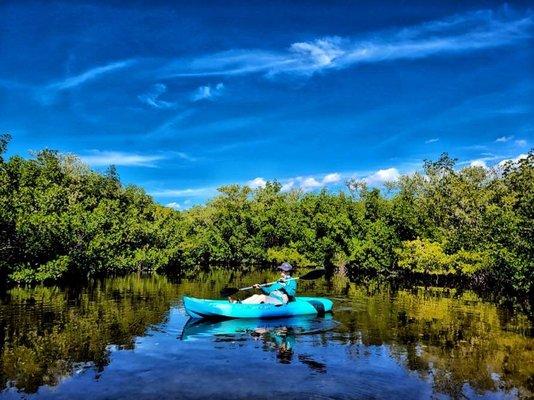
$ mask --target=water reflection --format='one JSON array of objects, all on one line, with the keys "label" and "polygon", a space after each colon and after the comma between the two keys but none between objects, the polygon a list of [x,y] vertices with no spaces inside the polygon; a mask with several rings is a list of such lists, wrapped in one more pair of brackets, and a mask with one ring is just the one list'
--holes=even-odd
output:
[{"label": "water reflection", "polygon": [[[262,350],[276,353],[277,362],[284,364],[290,364],[294,359],[297,336],[310,335],[316,335],[332,331],[338,327],[339,323],[328,314],[322,317],[312,316],[303,316],[268,320],[250,319],[215,321],[189,319],[185,325],[180,336],[181,341],[211,340],[214,344],[231,341],[238,341],[244,338],[251,338],[262,342]],[[297,359],[315,372],[326,373],[326,365],[313,359],[310,354],[298,354]]]},{"label": "water reflection", "polygon": [[134,338],[144,334],[148,326],[163,321],[173,299],[178,295],[176,287],[161,277],[142,278],[137,275],[124,278],[111,279],[103,282],[98,281],[81,291],[62,290],[57,287],[15,288],[8,293],[8,298],[2,302],[0,315],[1,349],[1,384],[5,387],[14,387],[29,393],[34,392],[42,385],[56,385],[62,378],[82,369],[92,367],[100,374],[109,363],[110,346],[120,349],[134,349]]},{"label": "water reflection", "polygon": [[[0,383],[3,388],[0,397],[73,398],[219,398],[222,392],[228,398],[265,398],[271,395],[272,382],[303,382],[296,387],[285,385],[278,393],[286,398],[301,398],[305,395],[344,398],[367,397],[387,398],[468,397],[527,398],[532,396],[534,388],[534,344],[531,324],[524,314],[504,310],[481,300],[474,292],[449,289],[417,287],[400,289],[381,283],[355,284],[338,275],[326,281],[303,282],[299,287],[301,295],[329,296],[335,300],[334,316],[293,318],[286,320],[257,321],[232,320],[214,323],[188,321],[179,299],[185,294],[201,297],[214,297],[223,286],[245,286],[274,277],[265,272],[233,273],[217,270],[175,283],[158,276],[147,277],[133,276],[98,281],[84,288],[37,287],[32,289],[14,288],[0,301]],[[191,380],[200,383],[191,388]]]}]

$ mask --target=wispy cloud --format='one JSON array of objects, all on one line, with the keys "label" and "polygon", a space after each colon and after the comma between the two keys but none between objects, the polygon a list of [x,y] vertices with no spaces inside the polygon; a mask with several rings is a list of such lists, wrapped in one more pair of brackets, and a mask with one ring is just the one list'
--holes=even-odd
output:
[{"label": "wispy cloud", "polygon": [[160,109],[163,108],[170,108],[175,106],[175,104],[171,102],[160,100],[160,96],[164,94],[167,90],[167,86],[161,83],[157,83],[151,87],[150,91],[142,95],[139,95],[138,98],[140,101],[154,108]]},{"label": "wispy cloud", "polygon": [[425,144],[429,144],[434,143],[439,141],[439,138],[431,138],[433,139],[429,139],[425,141]]},{"label": "wispy cloud", "polygon": [[93,150],[88,154],[80,156],[81,160],[92,166],[107,166],[111,165],[122,166],[133,166],[148,167],[152,168],[156,167],[156,162],[168,158],[168,157],[162,154],[152,155],[146,155],[116,151],[105,151]]},{"label": "wispy cloud", "polygon": [[500,143],[504,143],[510,141],[514,136],[512,135],[510,136],[503,136],[496,139],[495,142]]},{"label": "wispy cloud", "polygon": [[[179,132],[181,137],[199,137],[209,135],[217,135],[245,128],[262,122],[267,117],[261,116],[247,116],[223,119],[192,125],[194,124],[183,124],[184,120],[196,113],[195,109],[191,108],[180,113],[166,121],[148,134],[148,136],[166,136],[173,135]],[[221,147],[226,146],[222,143]]]},{"label": "wispy cloud", "polygon": [[515,141],[516,146],[521,147],[525,147],[527,145],[527,141],[523,139],[520,139]]},{"label": "wispy cloud", "polygon": [[197,158],[190,155],[184,152],[181,152],[178,151],[174,152],[169,152],[169,154],[175,155],[180,158],[187,161],[193,162],[197,161]]},{"label": "wispy cloud", "polygon": [[78,75],[68,77],[62,80],[51,83],[46,88],[47,90],[56,91],[60,91],[72,88],[80,85],[88,81],[94,80],[102,75],[131,66],[137,61],[133,59],[109,63],[105,65],[92,68]]},{"label": "wispy cloud", "polygon": [[524,159],[528,157],[528,154],[526,154],[522,153],[524,154],[519,154],[519,155],[513,158],[504,159],[497,164],[497,167],[502,167],[509,163],[515,164],[516,163],[522,159]]},{"label": "wispy cloud", "polygon": [[108,74],[134,65],[138,61],[135,59],[130,59],[110,63],[105,65],[95,67],[85,71],[77,75],[72,76],[53,82],[41,87],[32,87],[33,93],[36,99],[45,105],[53,103],[60,92],[75,88],[87,82],[95,80],[106,74]]},{"label": "wispy cloud", "polygon": [[192,101],[195,102],[202,100],[212,100],[220,96],[224,89],[224,83],[219,83],[214,86],[206,85],[208,86],[203,86],[199,87],[191,97]]},{"label": "wispy cloud", "polygon": [[164,189],[151,191],[150,194],[153,196],[164,198],[173,197],[203,197],[212,196],[217,193],[217,189],[213,187],[204,187],[200,188],[196,188],[176,189]]},{"label": "wispy cloud", "polygon": [[[192,116],[196,111],[195,107],[187,108],[186,103],[179,106],[183,110],[168,119],[151,131],[146,134],[147,137],[160,136],[165,136],[174,135],[179,129],[179,125],[186,119]],[[214,132],[229,129],[233,129],[232,122],[243,123],[248,124],[257,119],[249,118],[238,118],[234,120],[218,121],[213,123],[209,123],[194,127],[189,127],[180,129],[181,134],[190,133],[195,133],[195,128],[202,132]],[[221,96],[225,86],[221,83],[217,83],[214,87],[208,86],[200,86],[188,100],[194,103],[206,99],[213,100],[217,97]],[[161,84],[164,88],[160,87],[147,94],[147,96],[139,99],[156,108],[171,108],[179,105],[176,103],[172,103],[164,102],[158,99],[161,94],[166,91],[166,86]],[[230,126],[226,126],[228,121]],[[157,96],[148,96],[149,94]]]},{"label": "wispy cloud", "polygon": [[193,115],[196,111],[193,109],[187,109],[176,114],[165,121],[151,131],[150,131],[144,136],[149,137],[160,137],[167,136],[175,134],[178,129],[178,125],[186,119]]},{"label": "wispy cloud", "polygon": [[356,64],[385,62],[397,60],[418,59],[447,54],[458,54],[509,45],[531,38],[534,19],[531,13],[519,18],[511,18],[505,13],[485,10],[455,16],[445,19],[405,28],[400,30],[375,32],[365,37],[354,38],[326,37],[304,42],[292,43],[287,50],[275,52],[261,49],[237,49],[206,55],[193,59],[175,61],[166,66],[161,72],[166,77],[182,77],[237,75],[260,73],[270,77],[280,74],[310,75],[322,71],[347,68]]}]

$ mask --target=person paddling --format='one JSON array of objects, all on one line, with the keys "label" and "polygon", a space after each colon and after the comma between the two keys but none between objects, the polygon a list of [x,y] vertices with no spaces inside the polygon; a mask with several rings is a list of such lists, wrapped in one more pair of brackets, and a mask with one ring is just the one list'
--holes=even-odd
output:
[{"label": "person paddling", "polygon": [[[241,301],[242,304],[262,304],[260,303],[279,305],[287,304],[288,302],[293,300],[296,294],[297,286],[297,279],[291,279],[291,272],[293,268],[289,263],[285,262],[276,269],[279,269],[281,273],[281,278],[275,283],[268,286],[261,286],[255,283],[254,288],[262,290],[263,294],[256,294]],[[230,298],[231,303],[236,301]]]}]

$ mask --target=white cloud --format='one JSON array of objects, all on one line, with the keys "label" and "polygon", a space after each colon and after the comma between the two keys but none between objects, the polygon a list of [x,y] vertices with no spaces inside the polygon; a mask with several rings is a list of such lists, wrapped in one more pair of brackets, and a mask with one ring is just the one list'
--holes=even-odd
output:
[{"label": "white cloud", "polygon": [[425,144],[429,144],[434,143],[439,141],[439,138],[431,138],[433,139],[429,139],[425,141]]},{"label": "white cloud", "polygon": [[486,162],[484,160],[478,159],[480,160],[474,160],[470,162],[470,166],[473,167],[481,167],[486,169],[488,168]]},{"label": "white cloud", "polygon": [[523,139],[519,139],[521,140],[517,140],[516,139],[515,144],[520,147],[525,147],[527,145],[527,141]]},{"label": "white cloud", "polygon": [[501,161],[497,164],[497,167],[502,167],[508,163],[508,162],[517,163],[519,160],[524,159],[528,157],[528,154],[526,154],[522,153],[524,154],[520,154],[516,157],[511,159],[505,159]]},{"label": "white cloud", "polygon": [[93,80],[104,74],[121,69],[128,67],[135,63],[137,61],[132,59],[133,60],[126,60],[110,63],[103,66],[96,67],[88,70],[78,75],[69,77],[63,80],[55,82],[47,86],[47,90],[59,91],[75,87],[80,85],[88,81]]},{"label": "white cloud", "polygon": [[28,88],[34,90],[33,94],[37,100],[46,105],[54,103],[57,97],[58,93],[70,89],[77,87],[87,82],[97,79],[103,75],[129,67],[138,61],[135,59],[130,59],[110,63],[105,65],[92,68],[78,75],[68,77],[62,80],[56,81],[41,87],[32,87],[28,86]]},{"label": "white cloud", "polygon": [[195,59],[185,60],[178,60],[166,66],[162,72],[162,76],[179,76],[183,77],[237,75],[256,73],[262,73],[270,77],[281,74],[311,75],[325,70],[340,69],[363,63],[375,63],[406,59],[418,59],[447,54],[459,54],[504,46],[527,40],[532,36],[531,30],[534,20],[530,12],[519,18],[513,18],[505,12],[479,11],[455,16],[410,27],[401,30],[373,32],[364,37],[352,38],[326,37],[310,41],[293,43],[287,50],[276,52],[258,49],[248,49],[232,50],[206,55]]},{"label": "white cloud", "polygon": [[[304,191],[310,191],[325,185],[334,184],[341,180],[341,174],[337,173],[332,173],[325,175],[320,181],[317,176],[300,176],[282,179],[279,181],[282,185],[281,190],[283,192],[287,192],[293,189],[298,188]],[[253,180],[248,182],[247,185],[251,187],[254,187],[260,184],[264,185],[266,181],[262,178],[257,178]]]},{"label": "white cloud", "polygon": [[220,96],[224,89],[224,83],[218,83],[213,87],[209,85],[199,87],[192,96],[192,101],[196,102],[201,100],[208,99],[213,99]]},{"label": "white cloud", "polygon": [[282,184],[281,191],[283,192],[287,192],[294,188],[295,182],[293,179],[291,179]]},{"label": "white cloud", "polygon": [[261,186],[261,188],[265,187],[266,183],[267,183],[266,180],[260,177],[258,177],[252,180],[247,183],[248,186],[253,189],[260,188]]},{"label": "white cloud", "polygon": [[373,184],[381,184],[383,183],[397,180],[400,176],[399,171],[395,168],[389,168],[387,169],[383,169],[379,170],[375,173],[365,178],[364,181],[368,184],[372,185]]},{"label": "white cloud", "polygon": [[171,202],[164,205],[167,207],[172,208],[176,210],[178,210],[182,208],[180,204],[177,202]]},{"label": "white cloud", "polygon": [[293,43],[290,47],[290,51],[299,58],[301,59],[302,67],[306,69],[311,67],[314,68],[320,68],[327,67],[333,64],[336,58],[344,55],[345,51],[340,48],[342,44],[342,39],[337,37],[326,37],[328,38],[319,39],[312,42],[301,42]]},{"label": "white cloud", "polygon": [[496,139],[495,142],[500,142],[504,143],[507,142],[513,138],[513,135],[509,136],[503,136]]},{"label": "white cloud", "polygon": [[309,177],[307,178],[303,178],[300,183],[300,188],[304,190],[304,191],[311,190],[313,189],[321,186],[321,183],[314,178],[313,177]]},{"label": "white cloud", "polygon": [[80,159],[91,166],[109,166],[107,165],[126,166],[157,167],[154,162],[168,158],[166,156],[161,154],[155,155],[144,155],[140,154],[115,151],[104,151],[94,150],[89,154],[80,156]]},{"label": "white cloud", "polygon": [[152,86],[151,90],[145,94],[138,96],[138,99],[144,103],[152,107],[160,109],[161,108],[170,108],[174,106],[174,103],[163,101],[158,98],[168,90],[165,84],[158,83]]},{"label": "white cloud", "polygon": [[324,176],[323,180],[322,178],[322,183],[325,184],[337,183],[338,182],[341,180],[341,177],[339,173],[332,173]]}]

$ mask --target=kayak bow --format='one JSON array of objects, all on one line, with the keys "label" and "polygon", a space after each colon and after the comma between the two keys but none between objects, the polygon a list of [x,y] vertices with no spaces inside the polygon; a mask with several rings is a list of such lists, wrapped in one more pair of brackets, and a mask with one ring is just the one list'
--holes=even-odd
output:
[{"label": "kayak bow", "polygon": [[321,315],[332,311],[333,303],[330,299],[318,297],[298,297],[293,301],[283,305],[263,304],[254,304],[232,303],[226,300],[199,299],[190,297],[183,296],[183,302],[186,313],[193,318],[218,319],[247,318],[279,318],[303,315],[317,314]]}]

